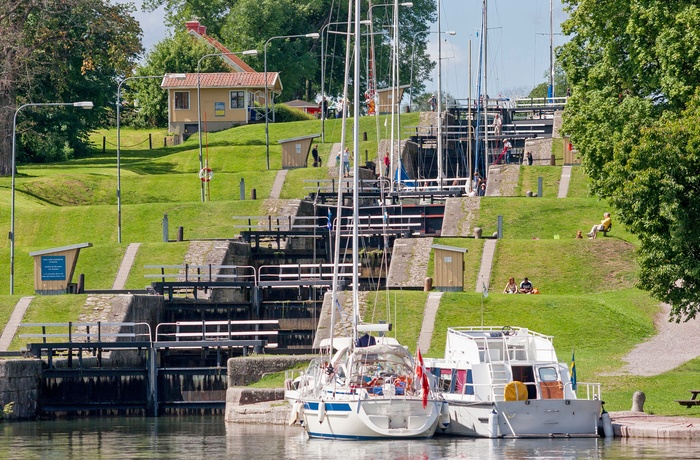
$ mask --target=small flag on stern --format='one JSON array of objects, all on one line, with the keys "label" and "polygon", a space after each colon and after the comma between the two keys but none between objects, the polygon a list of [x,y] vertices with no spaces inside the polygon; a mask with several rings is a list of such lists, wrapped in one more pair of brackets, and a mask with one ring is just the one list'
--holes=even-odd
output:
[{"label": "small flag on stern", "polygon": [[572,355],[570,369],[571,378],[572,390],[576,391],[577,389],[577,377],[576,373],[575,356],[575,352],[576,351],[572,350]]}]

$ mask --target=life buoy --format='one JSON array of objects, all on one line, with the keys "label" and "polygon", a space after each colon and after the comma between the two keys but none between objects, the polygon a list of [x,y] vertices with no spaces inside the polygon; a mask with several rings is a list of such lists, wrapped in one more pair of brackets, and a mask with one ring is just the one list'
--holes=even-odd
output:
[{"label": "life buoy", "polygon": [[209,168],[202,168],[199,173],[199,177],[201,181],[206,182],[210,181],[213,177],[213,171]]},{"label": "life buoy", "polygon": [[506,385],[504,391],[504,397],[505,401],[523,401],[528,399],[528,394],[526,385],[522,382],[518,381],[512,381]]}]

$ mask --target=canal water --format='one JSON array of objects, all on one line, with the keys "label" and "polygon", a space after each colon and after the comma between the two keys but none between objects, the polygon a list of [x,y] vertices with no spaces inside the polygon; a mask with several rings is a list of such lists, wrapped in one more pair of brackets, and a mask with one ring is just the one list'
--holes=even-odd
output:
[{"label": "canal water", "polygon": [[297,427],[262,425],[226,424],[221,416],[199,417],[125,418],[105,418],[9,423],[0,424],[0,459],[194,459],[199,460],[232,459],[260,460],[271,459],[421,459],[642,459],[700,459],[700,442],[647,439],[500,439],[496,440],[436,437],[430,440],[357,442],[308,439],[303,430]]}]

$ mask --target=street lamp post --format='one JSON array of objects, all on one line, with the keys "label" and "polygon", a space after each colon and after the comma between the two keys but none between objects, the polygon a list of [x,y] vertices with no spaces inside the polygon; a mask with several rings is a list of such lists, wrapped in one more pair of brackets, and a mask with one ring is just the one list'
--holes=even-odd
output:
[{"label": "street lamp post", "polygon": [[[415,44],[417,35],[415,35],[412,42],[411,66],[410,75],[410,86],[409,107],[413,108],[412,107],[413,83],[413,71],[414,67],[415,49]],[[456,35],[456,31],[446,31],[441,33],[447,34],[452,36]],[[427,33],[439,33],[436,31],[430,31]]]},{"label": "street lamp post", "polygon": [[270,42],[275,39],[301,38],[306,37],[304,38],[320,39],[320,33],[309,33],[307,34],[281,36],[275,36],[268,39],[264,45],[264,72],[265,104],[265,125],[266,147],[266,159],[267,169],[270,170],[269,134],[269,118],[268,114],[269,108],[269,100],[267,74],[267,47]]},{"label": "street lamp post", "polygon": [[[200,90],[201,92],[200,73],[201,63],[205,58],[212,57],[220,57],[239,54],[244,55],[256,55],[259,53],[254,49],[239,52],[217,53],[207,54],[203,56],[198,60],[196,72],[197,76],[197,94],[198,116],[198,138],[199,148],[198,146],[200,173],[204,167],[203,161],[202,144],[202,128],[201,123],[202,115]],[[205,190],[204,181],[201,181],[201,201],[205,202]]]},{"label": "street lamp post", "polygon": [[[350,32],[345,32],[327,31],[328,28],[333,25],[347,25],[347,22],[330,22],[323,26],[321,30],[321,95],[322,93],[321,108],[322,143],[325,143],[325,121],[326,117],[325,102],[325,54],[324,35],[328,33],[337,33],[346,34]],[[370,24],[370,20],[364,20],[359,22],[366,25]]]},{"label": "street lamp post", "polygon": [[19,112],[26,107],[51,106],[68,106],[81,107],[85,109],[92,109],[94,104],[90,101],[80,101],[82,102],[60,103],[29,103],[22,105],[16,109],[13,118],[12,141],[12,157],[11,166],[12,170],[11,177],[11,225],[9,237],[10,241],[10,295],[14,295],[14,271],[15,249],[15,190],[16,168],[16,123]]},{"label": "street lamp post", "polygon": [[184,74],[165,74],[167,75],[147,76],[134,76],[125,78],[120,81],[117,89],[116,112],[117,142],[117,183],[118,229],[118,243],[122,243],[121,192],[120,167],[120,119],[121,97],[121,90],[122,86],[126,81],[131,80],[143,79],[162,78],[169,76],[175,78],[182,79],[186,78]]}]

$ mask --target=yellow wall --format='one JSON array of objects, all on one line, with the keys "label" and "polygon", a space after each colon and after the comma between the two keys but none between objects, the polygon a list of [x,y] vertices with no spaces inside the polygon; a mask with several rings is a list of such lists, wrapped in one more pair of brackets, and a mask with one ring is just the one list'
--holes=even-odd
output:
[{"label": "yellow wall", "polygon": [[[200,89],[200,95],[202,111],[202,123],[209,122],[227,122],[246,123],[248,119],[247,106],[251,94],[245,90],[245,100],[246,108],[230,109],[230,89],[217,88],[215,89]],[[169,106],[171,123],[198,123],[197,88],[193,89],[170,89],[169,94],[170,102]],[[190,110],[174,110],[174,92],[187,91],[190,93]],[[216,116],[215,111],[215,102],[224,102],[224,116]]]}]

